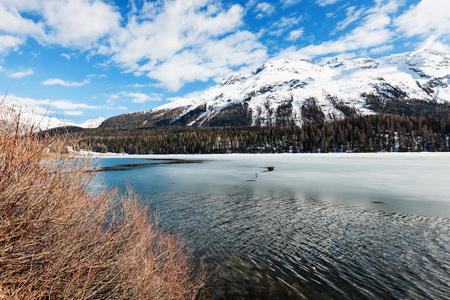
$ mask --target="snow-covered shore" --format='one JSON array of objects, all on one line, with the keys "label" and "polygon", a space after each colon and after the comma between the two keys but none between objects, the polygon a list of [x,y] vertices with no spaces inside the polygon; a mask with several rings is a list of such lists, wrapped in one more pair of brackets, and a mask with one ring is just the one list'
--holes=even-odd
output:
[{"label": "snow-covered shore", "polygon": [[415,158],[419,159],[424,157],[437,159],[442,158],[450,158],[450,152],[387,152],[365,153],[278,153],[244,154],[235,153],[233,154],[133,154],[101,153],[85,151],[80,151],[80,155],[91,155],[96,157],[121,158],[171,159],[194,160],[203,160],[207,159],[216,160],[241,159],[239,158],[247,159],[256,158],[261,159],[265,158],[273,160],[286,160],[311,157],[318,158],[350,158],[348,157],[375,158],[379,157],[388,158]]}]

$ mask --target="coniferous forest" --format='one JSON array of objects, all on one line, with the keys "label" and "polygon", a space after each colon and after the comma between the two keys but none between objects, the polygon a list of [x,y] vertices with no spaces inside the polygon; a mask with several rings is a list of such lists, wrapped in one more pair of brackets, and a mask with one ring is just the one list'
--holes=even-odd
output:
[{"label": "coniferous forest", "polygon": [[313,153],[344,152],[388,152],[449,151],[450,121],[450,114],[440,118],[432,117],[402,116],[379,114],[362,117],[358,116],[330,122],[307,122],[301,127],[296,126],[236,127],[184,127],[174,126],[124,129],[110,128],[100,128],[79,130],[74,128],[67,128],[70,140],[69,144],[76,150],[85,149],[103,153],[107,152],[137,154],[202,154],[225,153]]}]

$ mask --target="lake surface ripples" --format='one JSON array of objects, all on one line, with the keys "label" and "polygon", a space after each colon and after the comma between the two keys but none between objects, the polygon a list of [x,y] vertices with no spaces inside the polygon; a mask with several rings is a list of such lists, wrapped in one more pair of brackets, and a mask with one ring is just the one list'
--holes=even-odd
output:
[{"label": "lake surface ripples", "polygon": [[[189,243],[189,247],[197,261],[203,261],[212,274],[209,293],[217,299],[448,299],[450,292],[450,218],[444,216],[447,212],[424,215],[402,212],[403,205],[395,205],[397,211],[385,203],[390,201],[386,195],[378,195],[376,201],[359,193],[353,195],[371,201],[345,201],[345,197],[351,197],[352,193],[335,190],[341,196],[333,198],[331,193],[302,187],[293,189],[282,188],[278,189],[266,181],[278,172],[283,172],[283,163],[274,162],[270,173],[265,165],[256,165],[256,169],[238,168],[230,180],[229,171],[237,166],[227,161],[221,170],[228,170],[223,177],[217,178],[210,184],[203,181],[202,173],[207,172],[208,163],[190,164],[149,164],[147,168],[142,168],[142,161],[135,161],[139,168],[104,173],[108,184],[118,184],[120,177],[135,185],[136,189],[151,200],[151,206],[162,213],[164,226],[168,229],[180,232]],[[110,168],[126,162],[109,159],[100,163],[100,167]],[[410,201],[409,205],[423,207],[423,202]],[[208,164],[215,170],[220,165]],[[438,203],[444,210],[447,204]],[[222,181],[216,189],[217,180]],[[192,178],[186,177],[192,171]],[[322,173],[321,180],[327,175]],[[126,164],[131,166],[128,158]]]}]

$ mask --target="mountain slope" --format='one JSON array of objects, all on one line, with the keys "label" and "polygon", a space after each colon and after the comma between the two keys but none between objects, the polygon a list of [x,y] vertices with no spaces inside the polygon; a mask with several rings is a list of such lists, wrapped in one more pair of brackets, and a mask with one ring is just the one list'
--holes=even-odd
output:
[{"label": "mountain slope", "polygon": [[267,63],[250,73],[234,75],[224,79],[221,84],[212,87],[194,96],[178,100],[151,110],[122,115],[108,119],[102,123],[101,127],[129,127],[176,125],[191,126],[288,125],[301,125],[305,122],[315,123],[325,120],[341,119],[353,115],[366,115],[375,114],[374,107],[387,101],[404,101],[421,100],[433,103],[450,102],[450,54],[424,49],[407,53],[392,55],[378,59],[362,58],[349,61],[335,58],[321,64],[308,60],[279,60]]}]

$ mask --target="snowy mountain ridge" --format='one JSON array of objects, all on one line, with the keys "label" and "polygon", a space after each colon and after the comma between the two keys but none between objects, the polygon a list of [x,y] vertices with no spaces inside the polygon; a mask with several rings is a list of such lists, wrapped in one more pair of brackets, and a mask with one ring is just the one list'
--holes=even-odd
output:
[{"label": "snowy mountain ridge", "polygon": [[[35,127],[36,130],[46,130],[59,127],[68,126],[75,126],[83,128],[94,128],[98,127],[106,118],[100,117],[97,119],[91,119],[81,124],[77,124],[73,122],[67,122],[62,119],[38,114],[32,110],[20,104],[12,102],[14,103],[6,103],[0,104],[0,109],[5,112],[10,111],[13,115],[20,114],[20,122],[25,125]],[[9,117],[8,114],[5,115]],[[4,115],[2,117],[6,116]]]},{"label": "snowy mountain ridge", "polygon": [[375,59],[369,57],[347,60],[336,57],[320,64],[310,60],[292,60],[282,59],[269,62],[247,74],[237,74],[224,78],[221,83],[193,96],[183,98],[150,110],[119,116],[107,119],[101,127],[160,125],[212,126],[255,125],[272,125],[295,124],[301,126],[307,119],[308,108],[312,107],[323,114],[325,120],[346,118],[345,108],[351,109],[358,115],[367,115],[376,113],[366,104],[369,97],[383,101],[394,99],[410,100],[415,99],[441,103],[450,101],[450,53],[421,49],[409,53],[397,54]]},{"label": "snowy mountain ridge", "polygon": [[96,119],[90,119],[85,122],[81,124],[75,125],[82,128],[96,128],[100,126],[103,121],[105,121],[105,119],[104,117],[100,117]]}]

